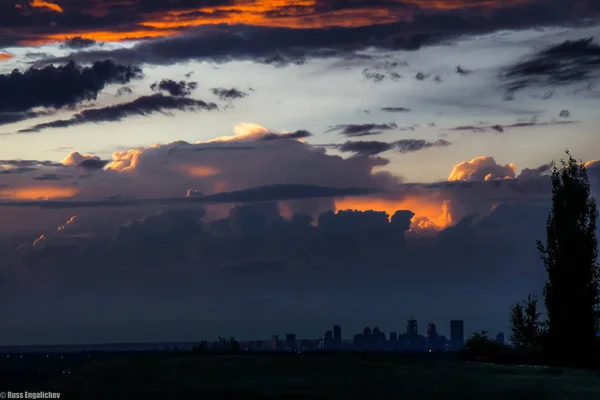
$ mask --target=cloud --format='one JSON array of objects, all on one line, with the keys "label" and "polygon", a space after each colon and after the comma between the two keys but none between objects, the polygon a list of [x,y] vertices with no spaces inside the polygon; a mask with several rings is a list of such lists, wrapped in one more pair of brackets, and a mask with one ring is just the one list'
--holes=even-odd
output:
[{"label": "cloud", "polygon": [[388,112],[408,112],[412,111],[408,108],[402,107],[385,107],[380,109],[383,111]]},{"label": "cloud", "polygon": [[163,113],[174,110],[183,111],[195,111],[204,110],[209,111],[217,109],[217,105],[213,103],[207,103],[203,101],[181,97],[165,96],[161,94],[156,94],[148,96],[142,96],[131,102],[101,108],[84,110],[67,120],[58,120],[46,123],[39,124],[19,131],[21,133],[39,132],[46,129],[53,128],[62,128],[91,123],[116,122],[132,116],[145,116],[156,113]]},{"label": "cloud", "polygon": [[172,96],[176,96],[185,97],[191,95],[191,92],[197,88],[198,84],[197,82],[176,81],[169,79],[164,79],[159,82],[153,83],[150,88],[154,91],[162,91],[166,92]]},{"label": "cloud", "polygon": [[61,46],[63,48],[78,50],[88,48],[93,46],[97,44],[97,41],[90,39],[83,38],[79,36],[74,37],[65,39]]},{"label": "cloud", "polygon": [[287,133],[268,133],[263,136],[262,140],[271,140],[292,139],[302,139],[307,138],[312,136],[312,134],[305,130],[298,130],[298,131]]},{"label": "cloud", "polygon": [[[512,124],[502,125],[498,124],[494,125],[469,125],[453,127],[449,130],[458,131],[484,132],[491,130],[502,133],[507,129],[518,128],[535,127],[557,125],[566,125],[579,123],[579,121],[562,121],[558,120],[544,121],[538,121],[537,117],[534,117],[525,122],[517,122]],[[571,116],[565,116],[567,113],[561,112],[560,118],[568,118]],[[568,110],[564,110],[568,112]]]},{"label": "cloud", "polygon": [[600,70],[600,46],[591,38],[575,40],[568,40],[560,44],[549,47],[536,53],[528,60],[517,63],[506,69],[502,76],[504,80],[508,81],[507,86],[509,91],[513,92],[526,87],[535,86],[566,85],[584,81],[588,81],[597,78]]},{"label": "cloud", "polygon": [[350,152],[362,155],[376,155],[391,150],[395,150],[401,153],[406,153],[418,151],[433,147],[444,147],[450,145],[451,143],[445,140],[441,139],[435,142],[431,142],[421,139],[404,139],[388,143],[376,141],[359,141],[347,142],[341,145],[335,145],[341,152]]},{"label": "cloud", "polygon": [[559,117],[564,118],[570,118],[571,114],[570,114],[569,110],[565,109],[560,112]]},{"label": "cloud", "polygon": [[49,2],[42,0],[33,0],[28,4],[33,8],[41,8],[59,13],[63,13],[63,11],[62,7],[61,7],[55,3]]},{"label": "cloud", "polygon": [[32,111],[21,111],[19,112],[0,112],[0,125],[10,124],[29,119],[36,118],[36,117],[52,115],[54,113],[50,111],[40,111],[36,112]]},{"label": "cloud", "polygon": [[6,61],[10,60],[14,58],[14,56],[8,53],[4,52],[0,52],[0,61]]},{"label": "cloud", "polygon": [[367,124],[342,124],[333,126],[329,128],[326,132],[332,132],[337,131],[346,136],[351,137],[359,137],[364,136],[377,135],[382,133],[386,130],[393,130],[398,128],[397,123],[378,124],[372,123]]},{"label": "cloud", "polygon": [[234,99],[240,99],[246,97],[248,94],[237,89],[233,88],[229,89],[221,88],[215,88],[211,89],[211,91],[214,95],[218,96],[221,100]]},{"label": "cloud", "polygon": [[[40,13],[34,24],[22,11],[8,6],[0,10],[5,19],[0,21],[0,26],[11,26],[15,29],[7,29],[3,39],[5,43],[38,44],[64,40],[65,37],[80,36],[88,39],[104,41],[151,38],[129,49],[79,52],[72,55],[72,59],[90,61],[110,58],[129,63],[149,63],[166,65],[193,60],[225,62],[232,60],[251,60],[278,66],[302,63],[313,57],[328,57],[347,54],[370,47],[386,50],[416,50],[425,45],[436,44],[459,36],[550,25],[560,25],[586,18],[598,11],[594,0],[584,0],[574,3],[561,0],[544,0],[543,13],[535,0],[519,0],[502,3],[477,1],[463,1],[443,4],[432,2],[337,3],[329,1],[298,5],[275,3],[264,4],[253,1],[245,5],[233,5],[225,1],[213,0],[210,5],[198,8],[198,3],[188,0],[175,3],[164,0],[139,3],[129,2],[125,8],[114,0],[100,5],[86,1],[69,3],[68,14]],[[51,22],[59,22],[58,27],[52,27]]]},{"label": "cloud", "polygon": [[133,91],[130,87],[126,86],[123,86],[118,89],[116,93],[116,97],[120,97],[126,94],[132,94],[133,92]]},{"label": "cloud", "polygon": [[36,107],[50,107],[59,109],[77,104],[84,101],[95,100],[98,94],[109,84],[116,83],[124,84],[142,76],[142,72],[138,67],[120,65],[110,61],[99,61],[88,67],[82,67],[73,62],[58,67],[48,66],[41,69],[31,68],[24,72],[14,71],[9,74],[0,75],[0,113],[16,113],[29,111]]},{"label": "cloud", "polygon": [[462,68],[460,65],[456,67],[456,74],[464,76],[469,75],[473,73],[473,71]]},{"label": "cloud", "polygon": [[496,163],[493,157],[477,157],[468,162],[463,162],[455,166],[451,172],[448,178],[449,181],[477,181],[499,179],[508,179],[515,178],[516,174],[516,168],[515,164],[500,165]]}]

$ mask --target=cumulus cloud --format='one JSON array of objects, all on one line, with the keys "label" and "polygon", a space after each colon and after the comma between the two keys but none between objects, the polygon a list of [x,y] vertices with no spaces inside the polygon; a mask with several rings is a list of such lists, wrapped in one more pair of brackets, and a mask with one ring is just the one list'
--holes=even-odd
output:
[{"label": "cumulus cloud", "polygon": [[454,166],[448,178],[449,181],[476,181],[500,179],[506,179],[515,178],[516,174],[516,165],[512,163],[505,165],[499,165],[493,157],[477,157],[468,162],[463,162]]},{"label": "cumulus cloud", "polygon": [[133,116],[145,116],[156,113],[163,113],[174,110],[183,111],[195,111],[204,110],[209,111],[217,109],[217,105],[213,103],[209,103],[199,100],[180,97],[166,96],[159,94],[148,96],[142,96],[131,102],[100,108],[84,110],[67,120],[58,120],[46,123],[39,124],[19,131],[21,133],[39,132],[46,129],[53,128],[62,128],[80,125],[90,123],[115,122]]},{"label": "cumulus cloud", "polygon": [[178,96],[183,97],[191,95],[192,91],[198,87],[198,82],[175,81],[171,79],[164,79],[159,82],[156,82],[151,85],[151,90],[156,91],[162,91],[166,92],[171,96]]},{"label": "cumulus cloud", "polygon": [[4,112],[11,113],[27,112],[36,107],[45,107],[62,108],[89,100],[95,100],[99,92],[103,90],[108,84],[117,83],[124,84],[142,76],[142,71],[138,67],[119,65],[109,60],[96,62],[92,66],[82,67],[73,62],[58,67],[48,66],[41,69],[31,68],[24,72],[14,71],[10,74],[0,75],[0,113]]}]

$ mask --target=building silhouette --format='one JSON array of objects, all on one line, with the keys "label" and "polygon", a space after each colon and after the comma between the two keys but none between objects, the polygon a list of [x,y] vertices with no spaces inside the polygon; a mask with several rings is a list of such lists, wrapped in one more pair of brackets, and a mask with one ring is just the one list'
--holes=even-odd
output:
[{"label": "building silhouette", "polygon": [[464,345],[464,320],[450,320],[450,327],[451,333],[450,337],[451,347],[453,350],[457,350],[461,349]]},{"label": "building silhouette", "polygon": [[409,335],[418,335],[418,327],[417,320],[413,318],[412,318],[408,320],[406,324],[406,334]]},{"label": "building silhouette", "polygon": [[336,349],[341,349],[342,341],[342,335],[341,328],[339,325],[335,325],[333,329],[333,344]]},{"label": "building silhouette", "polygon": [[272,335],[271,342],[271,349],[274,350],[278,350],[280,346],[279,342],[279,338],[278,335]]},{"label": "building silhouette", "polygon": [[286,337],[285,349],[289,351],[297,350],[296,349],[296,335],[294,334],[287,334]]},{"label": "building silhouette", "polygon": [[439,350],[439,336],[437,332],[436,325],[433,323],[429,323],[427,326],[427,341],[429,349],[430,350]]}]

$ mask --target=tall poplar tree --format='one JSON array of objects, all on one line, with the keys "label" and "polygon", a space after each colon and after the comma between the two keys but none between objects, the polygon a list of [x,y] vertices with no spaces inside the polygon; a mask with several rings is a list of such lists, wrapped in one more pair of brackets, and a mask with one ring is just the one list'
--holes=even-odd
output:
[{"label": "tall poplar tree", "polygon": [[544,288],[544,294],[548,320],[548,344],[552,353],[564,362],[573,363],[589,361],[596,344],[593,309],[599,298],[599,272],[597,258],[596,222],[598,214],[595,200],[591,196],[591,191],[586,168],[575,160],[567,150],[568,161],[561,160],[562,167],[552,169],[552,208],[546,227],[546,243],[537,243],[548,274],[548,279]]}]

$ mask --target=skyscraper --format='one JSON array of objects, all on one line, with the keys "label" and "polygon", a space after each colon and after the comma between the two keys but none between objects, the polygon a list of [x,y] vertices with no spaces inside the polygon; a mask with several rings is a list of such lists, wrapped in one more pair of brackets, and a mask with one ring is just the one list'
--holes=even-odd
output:
[{"label": "skyscraper", "polygon": [[412,318],[408,320],[406,324],[406,331],[407,335],[412,336],[417,335],[418,333],[418,329],[417,320],[416,320],[413,318]]},{"label": "skyscraper", "polygon": [[464,320],[450,320],[451,330],[451,346],[453,350],[458,350],[462,348],[464,344]]},{"label": "skyscraper", "polygon": [[334,344],[336,348],[341,348],[342,338],[341,328],[339,325],[335,325],[333,329],[333,336]]},{"label": "skyscraper", "polygon": [[272,335],[271,344],[272,351],[273,350],[277,350],[279,345],[279,339],[278,335]]}]

